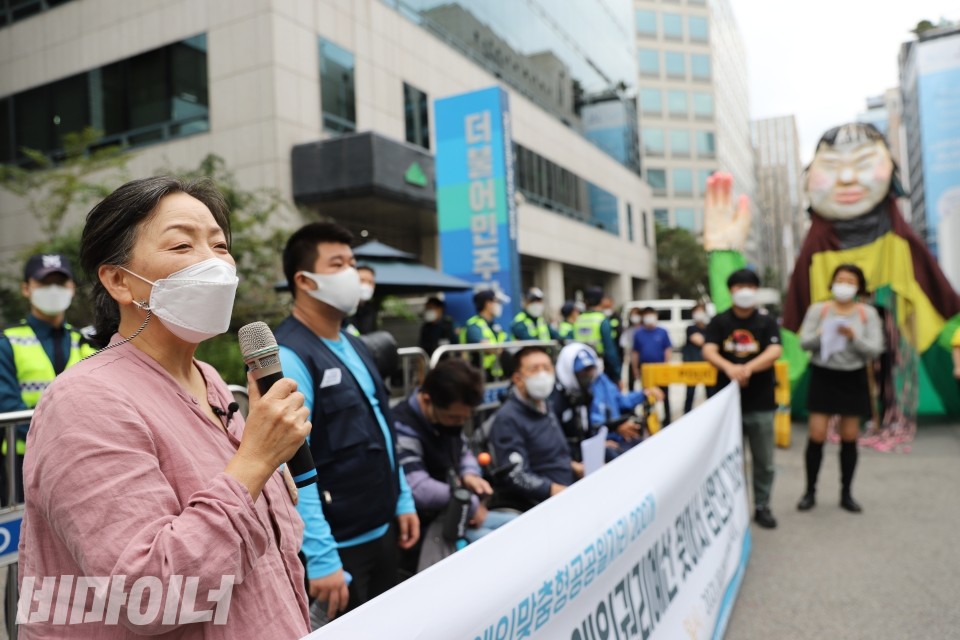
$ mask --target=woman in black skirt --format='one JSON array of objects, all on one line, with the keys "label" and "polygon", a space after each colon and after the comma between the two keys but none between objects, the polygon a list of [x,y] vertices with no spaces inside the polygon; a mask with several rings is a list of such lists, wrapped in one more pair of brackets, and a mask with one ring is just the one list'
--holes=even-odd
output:
[{"label": "woman in black skirt", "polygon": [[851,486],[858,455],[857,448],[861,417],[871,415],[871,401],[868,378],[868,362],[882,353],[884,348],[882,329],[878,314],[872,306],[858,302],[858,297],[867,295],[866,282],[862,270],[854,264],[842,264],[834,271],[831,290],[832,300],[811,305],[799,332],[803,348],[812,352],[807,406],[809,413],[809,438],[806,451],[807,490],[796,507],[803,512],[815,506],[815,492],[829,417],[839,414],[841,439],[840,462],[842,487],[840,506],[850,512],[859,513],[863,509],[851,496]]}]

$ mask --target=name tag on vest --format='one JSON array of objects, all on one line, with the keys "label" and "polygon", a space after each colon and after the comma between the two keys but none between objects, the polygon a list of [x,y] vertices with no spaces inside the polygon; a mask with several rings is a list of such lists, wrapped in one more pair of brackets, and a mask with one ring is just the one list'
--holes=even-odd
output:
[{"label": "name tag on vest", "polygon": [[320,385],[321,389],[339,384],[340,384],[342,377],[342,371],[338,368],[331,368],[326,370],[325,369]]}]

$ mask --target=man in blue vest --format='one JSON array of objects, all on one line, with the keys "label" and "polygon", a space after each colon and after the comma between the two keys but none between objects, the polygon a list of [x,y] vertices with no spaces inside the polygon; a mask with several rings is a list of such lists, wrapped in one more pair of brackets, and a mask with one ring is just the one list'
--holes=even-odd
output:
[{"label": "man in blue vest", "polygon": [[[59,373],[95,351],[78,332],[65,322],[65,313],[72,301],[76,287],[69,259],[62,254],[39,254],[32,257],[26,262],[21,292],[30,302],[30,314],[18,325],[5,329],[0,337],[0,412],[7,412],[34,409],[43,392]],[[27,425],[17,428],[16,453],[18,478],[21,474]],[[6,473],[0,473],[0,499],[7,501]],[[17,482],[17,501],[23,502],[22,483]],[[4,439],[0,449],[5,458],[7,451],[5,431],[0,434]]]},{"label": "man in blue vest", "polygon": [[316,222],[304,226],[289,238],[283,254],[284,272],[294,297],[293,312],[276,330],[284,374],[295,380],[311,412],[312,430],[308,440],[318,472],[318,485],[301,491],[297,508],[305,523],[302,551],[305,556],[309,596],[327,605],[327,615],[332,618],[338,610],[356,607],[397,584],[399,549],[413,548],[419,537],[419,524],[413,499],[396,455],[396,438],[386,389],[369,351],[359,339],[343,330],[344,320],[355,311],[362,295],[352,249],[353,235],[337,224]]},{"label": "man in blue vest", "polygon": [[[461,344],[485,344],[498,345],[508,341],[508,337],[497,320],[502,314],[502,303],[510,300],[502,293],[489,289],[477,291],[473,298],[476,314],[467,320],[461,332]],[[491,349],[472,359],[475,365],[484,370],[487,380],[500,379],[503,375],[503,370],[500,362],[498,349]]]},{"label": "man in blue vest", "polygon": [[559,333],[549,325],[544,317],[545,308],[543,291],[537,287],[532,287],[527,291],[525,309],[515,315],[511,329],[514,340],[537,340],[546,341],[559,339]]}]

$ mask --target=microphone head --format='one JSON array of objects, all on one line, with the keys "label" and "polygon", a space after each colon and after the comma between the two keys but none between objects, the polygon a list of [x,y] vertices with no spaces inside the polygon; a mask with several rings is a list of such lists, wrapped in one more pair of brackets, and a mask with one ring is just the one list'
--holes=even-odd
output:
[{"label": "microphone head", "polygon": [[241,356],[251,371],[274,365],[279,365],[279,348],[275,336],[266,323],[259,321],[245,325],[239,329],[238,334]]}]

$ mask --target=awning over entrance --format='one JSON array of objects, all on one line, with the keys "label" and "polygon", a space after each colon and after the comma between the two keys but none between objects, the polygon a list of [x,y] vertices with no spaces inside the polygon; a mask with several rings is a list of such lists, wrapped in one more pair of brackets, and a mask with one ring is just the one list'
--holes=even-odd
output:
[{"label": "awning over entrance", "polygon": [[373,241],[356,247],[354,253],[358,263],[370,265],[376,272],[377,294],[397,294],[401,295],[439,291],[458,291],[471,289],[473,285],[463,280],[438,271],[418,262],[413,254],[401,251],[377,241]]},{"label": "awning over entrance", "polygon": [[436,208],[435,175],[434,158],[429,152],[417,146],[391,139],[372,132],[362,132],[294,146],[292,153],[293,197],[298,203],[309,204],[373,196],[405,202],[432,210]]}]

